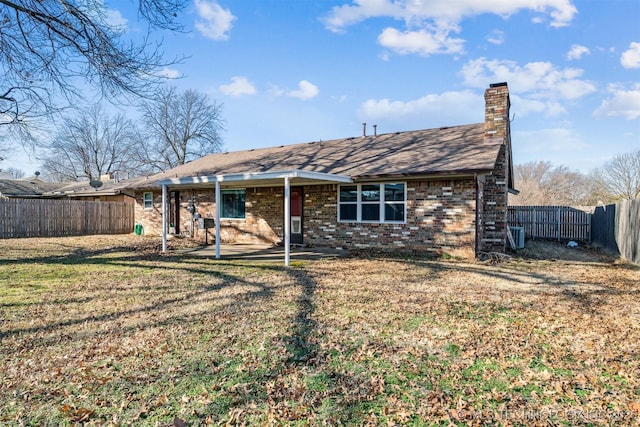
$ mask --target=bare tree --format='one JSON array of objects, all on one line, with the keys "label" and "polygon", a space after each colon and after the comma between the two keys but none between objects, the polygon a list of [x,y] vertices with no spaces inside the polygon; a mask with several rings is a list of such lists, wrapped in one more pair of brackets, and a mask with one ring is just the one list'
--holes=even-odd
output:
[{"label": "bare tree", "polygon": [[139,165],[134,154],[139,139],[139,135],[133,122],[121,114],[111,117],[105,114],[101,107],[96,106],[90,109],[83,111],[77,116],[67,120],[62,128],[48,146],[48,155],[42,159],[42,166],[44,174],[51,180],[58,181],[98,180],[101,176],[118,172],[135,172]]},{"label": "bare tree", "polygon": [[510,203],[518,205],[569,205],[574,206],[591,204],[592,187],[588,178],[583,173],[572,171],[564,165],[556,166],[549,162],[541,161],[536,161],[523,164],[515,165],[514,170],[516,188],[521,192],[517,196],[510,196]]},{"label": "bare tree", "polygon": [[627,199],[631,200],[640,198],[640,150],[637,151],[618,155],[607,162],[600,168],[595,169],[592,173],[592,177],[595,183],[602,189],[604,193],[608,193],[613,199]]},{"label": "bare tree", "polygon": [[[76,101],[81,95],[77,87],[78,82],[87,83],[96,88],[101,95],[111,99],[124,95],[144,96],[150,94],[153,87],[159,80],[159,70],[168,63],[164,62],[158,45],[150,43],[147,37],[139,45],[126,41],[126,29],[109,20],[109,11],[102,0],[59,0],[53,1],[31,0],[0,0],[0,127],[9,126],[26,136],[34,120],[57,113],[65,102]],[[180,29],[175,20],[178,14],[188,4],[189,0],[138,0],[139,15],[148,22],[151,28],[175,30]]]},{"label": "bare tree", "polygon": [[223,121],[221,117],[222,105],[211,99],[205,94],[192,90],[178,92],[176,88],[170,87],[162,91],[155,100],[143,103],[141,109],[144,123],[151,138],[150,144],[144,144],[144,149],[141,154],[151,170],[156,172],[164,171],[205,155],[219,151],[222,147],[221,132],[223,128]]},{"label": "bare tree", "polygon": [[11,141],[0,133],[0,162],[3,162],[9,158],[14,151],[14,147],[12,146]]},{"label": "bare tree", "polygon": [[25,176],[25,172],[21,169],[12,167],[10,167],[4,170],[0,170],[1,171],[11,176],[11,179],[19,179],[24,177]]}]

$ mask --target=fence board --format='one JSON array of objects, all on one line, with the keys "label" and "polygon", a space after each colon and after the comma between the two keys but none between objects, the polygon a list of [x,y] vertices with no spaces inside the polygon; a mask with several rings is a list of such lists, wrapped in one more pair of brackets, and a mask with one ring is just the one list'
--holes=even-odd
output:
[{"label": "fence board", "polygon": [[125,202],[112,202],[38,199],[0,199],[0,238],[39,237],[52,237],[78,235],[103,234],[127,234],[133,231],[135,221],[133,205]]},{"label": "fence board", "polygon": [[635,263],[640,265],[640,200],[625,200],[619,203],[605,206],[600,206],[595,209],[593,220],[593,241],[598,244]]},{"label": "fence board", "polygon": [[509,226],[519,226],[524,227],[526,238],[539,239],[572,240],[591,241],[591,213],[582,209],[564,206],[508,206],[508,222]]}]

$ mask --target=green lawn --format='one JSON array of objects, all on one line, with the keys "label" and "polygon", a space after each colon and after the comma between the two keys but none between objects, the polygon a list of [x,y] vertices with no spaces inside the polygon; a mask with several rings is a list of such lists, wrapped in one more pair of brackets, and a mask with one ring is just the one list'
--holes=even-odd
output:
[{"label": "green lawn", "polygon": [[299,263],[289,269],[276,264],[211,260],[187,254],[159,255],[159,241],[148,238],[95,236],[83,238],[0,240],[0,425],[219,425],[563,425],[636,425],[640,424],[640,269],[587,249],[575,253],[556,246],[553,260],[540,259],[543,245],[507,263],[493,265],[470,261],[390,257],[353,258]]}]

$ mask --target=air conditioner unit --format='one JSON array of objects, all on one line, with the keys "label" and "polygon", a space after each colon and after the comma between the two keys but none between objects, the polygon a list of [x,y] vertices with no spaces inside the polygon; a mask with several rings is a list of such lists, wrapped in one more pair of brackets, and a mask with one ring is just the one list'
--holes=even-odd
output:
[{"label": "air conditioner unit", "polygon": [[515,248],[517,249],[521,249],[525,247],[525,231],[524,227],[510,227],[510,231],[512,235],[515,244]]}]

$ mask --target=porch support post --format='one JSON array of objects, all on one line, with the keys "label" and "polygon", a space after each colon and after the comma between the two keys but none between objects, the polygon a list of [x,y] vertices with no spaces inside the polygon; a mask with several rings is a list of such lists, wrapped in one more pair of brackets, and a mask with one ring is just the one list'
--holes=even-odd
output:
[{"label": "porch support post", "polygon": [[215,185],[215,239],[215,259],[220,259],[220,227],[221,207],[222,203],[221,198],[220,182],[216,180]]},{"label": "porch support post", "polygon": [[290,208],[290,186],[289,177],[285,177],[284,180],[284,236],[285,258],[285,266],[289,267],[290,263],[290,225],[291,221]]},{"label": "porch support post", "polygon": [[162,184],[162,251],[163,253],[167,251],[167,186]]}]

